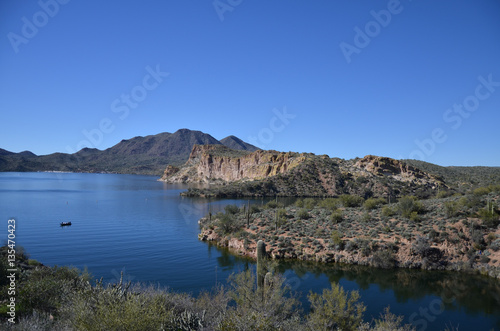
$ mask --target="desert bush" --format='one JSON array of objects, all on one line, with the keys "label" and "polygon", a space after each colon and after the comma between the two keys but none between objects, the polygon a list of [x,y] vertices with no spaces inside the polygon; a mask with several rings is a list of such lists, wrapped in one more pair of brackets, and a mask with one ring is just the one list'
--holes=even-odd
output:
[{"label": "desert bush", "polygon": [[480,262],[483,263],[488,263],[490,260],[491,259],[487,256],[483,255],[480,257]]},{"label": "desert bush", "polygon": [[448,201],[444,203],[445,214],[448,218],[457,216],[459,211],[460,206],[459,202],[452,201]]},{"label": "desert bush", "polygon": [[486,208],[479,209],[478,213],[480,218],[481,218],[486,226],[490,228],[494,228],[498,226],[500,223],[500,219],[496,206],[490,201],[488,201],[485,207]]},{"label": "desert bush", "polygon": [[410,218],[410,217],[415,211],[418,215],[418,213],[422,213],[424,210],[424,208],[422,204],[416,197],[410,196],[403,196],[399,201],[396,207],[398,214],[405,218]]},{"label": "desert bush", "polygon": [[500,250],[500,239],[497,239],[493,241],[489,244],[488,248],[494,251],[495,251],[495,252]]},{"label": "desert bush", "polygon": [[477,209],[480,205],[481,204],[481,200],[479,196],[471,195],[467,196],[465,196],[460,199],[459,201],[459,205],[468,208]]},{"label": "desert bush", "polygon": [[390,217],[394,215],[395,213],[393,209],[388,206],[384,206],[382,209],[382,215],[388,217]]},{"label": "desert bush", "polygon": [[266,202],[265,208],[270,209],[274,209],[278,207],[278,203],[274,200],[272,200],[267,203]]},{"label": "desert bush", "polygon": [[256,205],[251,205],[250,208],[250,213],[252,214],[259,213],[261,211],[259,207]]},{"label": "desert bush", "polygon": [[330,216],[330,220],[335,224],[341,222],[342,222],[344,216],[343,216],[342,212],[337,211],[337,212],[332,213]]},{"label": "desert bush", "polygon": [[361,221],[367,223],[365,222],[369,222],[372,218],[371,214],[369,212],[365,212],[361,217]]},{"label": "desert bush", "polygon": [[439,199],[446,198],[452,195],[453,193],[451,191],[443,190],[441,191],[440,191],[436,194],[436,198]]},{"label": "desert bush", "polygon": [[200,324],[202,318],[193,316],[182,316],[189,314],[182,305],[176,307],[177,303],[190,302],[189,298],[169,298],[166,292],[148,288],[136,287],[132,289],[130,283],[126,284],[121,282],[104,286],[100,281],[94,286],[89,286],[73,300],[71,311],[75,328],[81,330],[143,330],[173,329],[183,324]]},{"label": "desert bush", "polygon": [[240,210],[238,206],[234,205],[226,205],[224,208],[226,214],[233,215],[238,214]]},{"label": "desert bush", "polygon": [[302,199],[297,199],[295,202],[295,206],[300,207],[298,208],[303,208],[304,206],[304,200]]},{"label": "desert bush", "polygon": [[490,189],[487,187],[480,187],[473,190],[473,194],[476,196],[482,196],[487,194],[490,193]]},{"label": "desert bush", "polygon": [[494,241],[496,240],[497,236],[496,237],[495,233],[489,233],[487,236],[486,241],[489,245],[490,244]]},{"label": "desert bush", "polygon": [[317,200],[312,198],[305,198],[304,201],[304,207],[307,209],[313,209],[317,204]]},{"label": "desert bush", "polygon": [[393,252],[387,249],[383,250],[380,250],[374,253],[371,260],[371,264],[373,267],[386,269],[390,269],[396,267],[396,262],[395,257]]},{"label": "desert bush", "polygon": [[255,277],[249,269],[248,271],[230,276],[229,280],[230,286],[229,295],[235,304],[227,309],[218,328],[222,330],[278,330],[285,323],[299,322],[298,313],[299,302],[293,296],[289,297],[289,289],[285,284],[285,280],[283,276],[267,273],[264,287],[257,287]]},{"label": "desert bush", "polygon": [[218,225],[223,234],[229,234],[237,231],[239,228],[238,224],[234,216],[233,216],[229,214],[223,214],[218,220]]},{"label": "desert bush", "polygon": [[369,198],[364,202],[363,206],[367,211],[372,210],[377,208],[381,205],[385,204],[385,199],[381,198]]},{"label": "desert bush", "polygon": [[417,211],[412,211],[409,217],[409,220],[414,222],[418,222],[421,221],[421,217],[419,215]]},{"label": "desert bush", "polygon": [[331,210],[332,212],[337,210],[338,206],[342,203],[338,200],[340,199],[331,198],[328,198],[321,200],[318,204],[319,207]]},{"label": "desert bush", "polygon": [[80,274],[79,270],[74,268],[62,267],[55,267],[53,268],[38,268],[33,271],[27,280],[20,283],[17,301],[22,314],[31,314],[34,310],[46,313],[54,313],[64,305],[68,304],[70,299],[70,294],[80,289],[83,284],[91,278],[87,273]]},{"label": "desert bush", "polygon": [[300,219],[305,220],[310,218],[309,211],[308,213],[307,209],[303,208],[301,209],[297,212],[297,217]]},{"label": "desert bush", "polygon": [[342,239],[342,235],[337,230],[333,230],[331,234],[331,239],[335,245],[342,245],[343,241]]},{"label": "desert bush", "polygon": [[364,199],[363,198],[359,196],[353,195],[344,194],[339,197],[340,201],[341,201],[343,206],[346,207],[358,207],[362,205],[364,201]]},{"label": "desert bush", "polygon": [[[411,331],[415,330],[415,327],[409,324],[402,324],[405,316],[397,316],[390,312],[390,308],[386,307],[384,310],[384,313],[381,313],[381,317],[375,321],[375,326],[370,330],[375,331]],[[360,328],[360,331],[365,329]]]},{"label": "desert bush", "polygon": [[358,291],[345,292],[344,289],[337,284],[332,283],[331,289],[324,289],[322,295],[311,292],[308,296],[311,306],[311,311],[307,317],[307,324],[311,330],[355,330],[361,325],[363,318],[363,314],[366,308],[359,300],[360,296]]},{"label": "desert bush", "polygon": [[430,244],[427,238],[419,236],[418,235],[415,241],[412,245],[412,251],[416,254],[421,256],[425,256],[429,250],[430,248]]}]

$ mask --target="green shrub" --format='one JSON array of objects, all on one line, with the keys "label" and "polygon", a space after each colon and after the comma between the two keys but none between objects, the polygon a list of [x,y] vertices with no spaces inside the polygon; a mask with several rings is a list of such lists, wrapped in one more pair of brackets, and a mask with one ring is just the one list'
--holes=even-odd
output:
[{"label": "green shrub", "polygon": [[332,283],[331,289],[324,289],[322,295],[311,292],[308,296],[311,306],[311,311],[307,317],[307,321],[308,325],[311,330],[355,330],[360,326],[363,320],[363,314],[366,308],[359,300],[360,296],[358,291],[345,292],[344,289],[337,284]]},{"label": "green shrub", "polygon": [[412,331],[416,330],[415,327],[409,324],[402,325],[405,316],[397,316],[390,312],[390,307],[385,307],[383,315],[381,312],[381,317],[375,321],[375,327],[371,330],[376,331]]},{"label": "green shrub", "polygon": [[381,198],[368,198],[364,203],[363,205],[366,210],[372,210],[378,208],[378,207],[386,202],[385,199]]},{"label": "green shrub", "polygon": [[235,217],[231,215],[227,214],[223,214],[219,219],[218,221],[218,225],[223,234],[229,234],[237,231],[240,227],[236,221]]},{"label": "green shrub", "polygon": [[278,203],[274,200],[272,200],[267,203],[266,202],[265,208],[270,209],[274,209],[278,207]]},{"label": "green shrub", "polygon": [[411,215],[415,215],[413,213],[417,214],[423,212],[424,208],[422,204],[416,197],[412,196],[403,196],[399,201],[396,207],[398,214],[405,218],[410,218]]},{"label": "green shrub", "polygon": [[331,210],[331,211],[335,211],[341,203],[339,200],[340,199],[331,198],[327,198],[322,200],[318,203],[319,207]]},{"label": "green shrub", "polygon": [[460,206],[458,202],[452,201],[448,201],[444,203],[445,214],[448,218],[452,217],[457,216]]},{"label": "green shrub", "polygon": [[43,265],[40,262],[34,259],[28,259],[28,262],[27,260],[28,265],[33,266],[38,266]]},{"label": "green shrub", "polygon": [[304,201],[304,207],[307,209],[312,209],[316,206],[317,202],[317,200],[312,198],[305,198]]},{"label": "green shrub", "polygon": [[410,221],[417,222],[421,221],[421,219],[417,211],[412,211],[409,217],[408,217]]},{"label": "green shrub", "polygon": [[303,209],[300,209],[297,213],[297,217],[300,219],[305,220],[310,218],[310,217],[309,213],[307,209],[301,208]]},{"label": "green shrub", "polygon": [[297,199],[295,202],[295,206],[300,207],[298,208],[303,208],[304,206],[304,200],[302,199]]},{"label": "green shrub", "polygon": [[490,193],[490,189],[487,187],[480,187],[475,189],[474,188],[473,194],[476,196],[482,196],[487,194]]},{"label": "green shrub", "polygon": [[342,221],[344,217],[342,213],[338,211],[333,213],[330,216],[330,220],[335,224],[342,222]]},{"label": "green shrub", "polygon": [[365,222],[369,222],[372,218],[369,212],[364,212],[362,216],[361,217],[361,221],[367,223]]},{"label": "green shrub", "polygon": [[393,252],[387,249],[385,250],[380,250],[374,253],[372,257],[371,264],[373,267],[386,269],[390,269],[396,267],[396,262],[395,257]]},{"label": "green shrub", "polygon": [[95,286],[86,290],[75,299],[72,308],[75,329],[92,331],[105,330],[144,330],[175,329],[180,328],[182,324],[192,323],[194,319],[192,315],[188,317],[184,309],[178,306],[179,311],[175,314],[174,307],[170,304],[166,293],[152,289],[138,288],[130,290],[130,284],[119,283],[105,287],[99,283]]},{"label": "green shrub", "polygon": [[233,215],[238,214],[240,210],[238,206],[234,205],[227,205],[224,207],[226,214]]},{"label": "green shrub", "polygon": [[394,215],[395,214],[394,210],[390,207],[388,206],[384,206],[382,209],[382,215],[388,217],[390,217]]},{"label": "green shrub", "polygon": [[496,185],[493,184],[488,186],[489,191],[492,192],[500,193],[500,184],[496,184]]},{"label": "green shrub", "polygon": [[341,234],[336,230],[333,230],[331,234],[331,238],[334,244],[337,245],[341,245],[343,242]]},{"label": "green shrub", "polygon": [[256,205],[251,205],[250,208],[250,213],[253,214],[260,212],[260,208]]},{"label": "green shrub", "polygon": [[39,268],[34,270],[26,281],[20,283],[17,300],[21,313],[25,314],[29,314],[34,310],[49,313],[53,313],[65,305],[69,304],[71,294],[79,289],[81,285],[90,279],[89,274],[81,274],[76,268],[60,267],[52,268]]},{"label": "green shrub", "polygon": [[344,194],[339,197],[344,207],[358,207],[362,205],[363,204],[364,200],[363,198],[359,196],[351,195]]},{"label": "green shrub", "polygon": [[459,205],[468,208],[477,209],[480,205],[481,204],[481,200],[479,196],[471,195],[463,197],[459,200]]},{"label": "green shrub", "polygon": [[222,330],[271,330],[290,329],[297,329],[299,321],[298,310],[299,302],[295,298],[288,295],[289,289],[285,284],[285,278],[279,275],[274,275],[269,272],[265,275],[264,287],[257,287],[255,276],[249,271],[229,276],[230,289],[229,294],[230,298],[234,301],[235,305],[227,308],[217,329]]},{"label": "green shrub", "polygon": [[493,228],[497,227],[500,223],[500,218],[498,214],[495,210],[492,211],[485,208],[483,208],[478,211],[479,216],[483,221],[485,226],[489,228]]},{"label": "green shrub", "polygon": [[436,198],[439,199],[446,198],[452,195],[453,193],[450,191],[442,190],[444,191],[440,191],[436,194]]}]

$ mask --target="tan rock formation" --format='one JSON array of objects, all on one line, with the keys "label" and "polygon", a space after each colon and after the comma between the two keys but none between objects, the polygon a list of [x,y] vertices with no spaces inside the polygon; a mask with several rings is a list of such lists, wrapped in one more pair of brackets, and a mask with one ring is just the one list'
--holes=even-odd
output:
[{"label": "tan rock formation", "polygon": [[177,171],[174,171],[173,167],[168,166],[161,180],[169,182],[204,182],[248,180],[261,179],[285,173],[289,170],[297,166],[306,160],[308,154],[302,154],[289,152],[265,151],[259,150],[252,153],[232,150],[224,146],[216,145],[194,145],[189,158],[184,167]]},{"label": "tan rock formation", "polygon": [[429,185],[434,188],[438,186],[442,186],[445,184],[441,179],[420,170],[412,166],[398,160],[386,157],[382,157],[370,155],[369,154],[355,163],[355,167],[362,171],[381,177],[385,176],[389,176],[397,180],[404,182],[410,182],[421,185]]}]

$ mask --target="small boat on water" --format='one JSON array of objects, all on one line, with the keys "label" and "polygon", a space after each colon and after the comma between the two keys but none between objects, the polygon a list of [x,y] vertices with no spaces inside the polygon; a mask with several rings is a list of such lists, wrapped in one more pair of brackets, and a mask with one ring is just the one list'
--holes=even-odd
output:
[{"label": "small boat on water", "polygon": [[60,224],[61,228],[63,226],[70,226],[73,224],[70,222],[61,222]]}]

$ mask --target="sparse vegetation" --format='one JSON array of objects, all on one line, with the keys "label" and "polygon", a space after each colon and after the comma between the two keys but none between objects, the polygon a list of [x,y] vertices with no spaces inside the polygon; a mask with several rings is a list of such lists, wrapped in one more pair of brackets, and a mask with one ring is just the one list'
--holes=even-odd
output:
[{"label": "sparse vegetation", "polygon": [[[164,289],[123,282],[106,285],[75,269],[38,266],[33,269],[24,269],[17,285],[20,291],[17,297],[19,301],[15,325],[7,321],[6,306],[5,300],[7,293],[3,288],[0,295],[0,329],[5,330],[78,330],[215,330],[331,330],[341,328],[345,330],[380,330],[381,324],[413,330],[411,326],[402,324],[402,318],[396,318],[386,307],[386,314],[371,323],[363,323],[365,308],[357,291],[348,292],[333,282],[330,289],[325,289],[322,294],[310,293],[308,297],[311,305],[311,311],[307,314],[302,314],[301,304],[285,283],[285,278],[279,274],[270,272],[266,274],[264,286],[257,286],[256,277],[251,270],[231,275],[228,286],[219,286],[196,297],[183,293],[177,293]],[[5,257],[2,253],[1,265],[5,264]],[[25,263],[26,259],[18,262]]]},{"label": "sparse vegetation", "polygon": [[[225,232],[219,229],[217,216],[210,223],[207,219],[201,222],[202,230],[201,239],[208,230],[224,234],[215,239],[218,244],[227,247],[229,238],[246,239],[244,254],[254,249],[257,240],[261,239],[273,243],[269,248],[269,255],[276,259],[287,258],[328,262],[335,261],[375,266],[381,268],[391,268],[395,267],[433,269],[464,270],[470,271],[485,268],[482,272],[494,277],[500,277],[500,240],[496,235],[499,223],[498,203],[500,195],[492,190],[488,194],[480,196],[475,194],[455,195],[444,198],[421,200],[412,196],[403,196],[398,202],[391,205],[383,205],[381,199],[369,198],[363,203],[354,203],[355,207],[345,207],[343,202],[357,201],[361,198],[349,194],[338,198],[312,199],[298,199],[294,205],[277,209],[264,209],[252,215],[248,227],[245,216],[241,213],[233,215],[234,232]],[[478,258],[479,251],[487,255],[489,260]],[[446,252],[437,247],[442,244],[447,247]],[[313,207],[308,209],[305,204]]]}]

